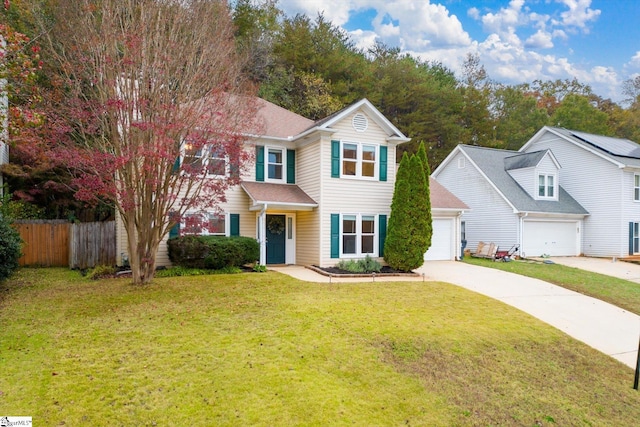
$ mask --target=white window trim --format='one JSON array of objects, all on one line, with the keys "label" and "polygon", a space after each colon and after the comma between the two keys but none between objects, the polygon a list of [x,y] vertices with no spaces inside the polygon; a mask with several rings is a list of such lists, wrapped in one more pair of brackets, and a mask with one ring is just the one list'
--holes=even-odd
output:
[{"label": "white window trim", "polygon": [[[265,146],[264,149],[265,150],[264,157],[264,182],[279,183],[286,183],[287,175],[287,148],[280,146]],[[274,150],[281,151],[282,155],[282,179],[270,178],[269,175],[269,164],[270,166],[269,157],[269,150]]]},{"label": "white window trim", "polygon": [[[339,235],[340,243],[340,258],[355,259],[365,258],[367,255],[374,258],[379,256],[379,214],[359,213],[344,213],[340,215],[340,237]],[[343,240],[344,236],[343,223],[345,216],[356,216],[356,253],[344,253]],[[362,217],[373,217],[374,221],[373,246],[373,253],[362,253]]]},{"label": "white window trim", "polygon": [[640,202],[640,174],[636,173],[634,175],[634,183],[633,181],[634,187],[634,191],[633,198],[634,202]]},{"label": "white window trim", "polygon": [[[538,173],[536,176],[536,199],[541,200],[558,200],[558,182],[557,175],[553,173]],[[553,177],[553,192],[554,192],[553,196],[548,196],[548,181],[549,177]],[[544,190],[544,195],[539,195],[539,184],[541,175],[543,176],[545,181]]]},{"label": "white window trim", "polygon": [[[182,217],[180,223],[180,230],[186,230],[186,216],[195,215],[200,215],[203,217],[203,221],[207,220],[209,215],[215,214],[215,212],[201,211],[187,211]],[[220,213],[219,215],[224,217],[225,221],[225,229],[224,234],[212,233],[206,233],[198,234],[198,236],[223,236],[230,237],[230,217],[228,213]]]},{"label": "white window trim", "polygon": [[[200,159],[207,177],[216,178],[221,178],[230,176],[230,167],[229,156],[227,155],[224,156],[225,164],[225,175],[221,175],[213,174],[209,173],[208,168],[209,161],[211,157],[210,154],[212,152],[211,145],[206,145],[208,146],[204,146],[200,149],[201,155],[193,157]],[[187,158],[188,143],[183,145],[180,158],[181,164],[184,163]],[[214,157],[217,159],[224,159],[221,157]]]},{"label": "white window trim", "polygon": [[[376,181],[379,180],[380,156],[380,145],[375,143],[359,142],[344,140],[340,144],[340,174],[341,178],[349,179],[366,180]],[[346,144],[357,145],[357,150],[355,162],[356,164],[356,175],[348,175],[344,174],[344,145]],[[363,154],[363,146],[367,146],[374,147],[375,151],[374,174],[373,176],[362,176]]]}]

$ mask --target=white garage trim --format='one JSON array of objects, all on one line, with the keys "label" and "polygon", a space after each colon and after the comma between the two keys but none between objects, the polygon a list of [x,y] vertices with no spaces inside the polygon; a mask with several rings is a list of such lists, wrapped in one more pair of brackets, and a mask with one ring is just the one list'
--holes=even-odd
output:
[{"label": "white garage trim", "polygon": [[455,218],[432,218],[432,228],[433,232],[432,237],[431,246],[424,256],[424,261],[443,260],[455,260],[455,249],[457,245],[455,243]]},{"label": "white garage trim", "polygon": [[556,256],[577,256],[581,254],[580,237],[581,221],[541,220],[525,220],[523,223],[523,232],[521,254],[526,257],[539,257],[543,255]]}]

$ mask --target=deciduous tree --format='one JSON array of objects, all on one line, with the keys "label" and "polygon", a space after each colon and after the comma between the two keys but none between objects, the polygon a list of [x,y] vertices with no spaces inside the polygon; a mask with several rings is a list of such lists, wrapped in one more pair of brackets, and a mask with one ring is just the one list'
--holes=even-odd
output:
[{"label": "deciduous tree", "polygon": [[[58,151],[60,160],[78,173],[73,181],[80,199],[87,201],[105,198],[113,202],[127,233],[129,258],[134,283],[146,283],[154,277],[157,248],[176,220],[188,210],[196,208],[213,208],[224,199],[225,190],[240,180],[237,170],[248,157],[243,148],[244,134],[259,134],[252,121],[252,98],[243,96],[242,63],[237,58],[230,12],[224,0],[61,0],[53,11],[54,27],[48,28],[49,42],[56,53],[66,77],[65,82],[70,95],[60,107],[65,123],[66,144]],[[232,172],[219,179],[206,178],[210,157],[225,159]],[[176,162],[182,152],[182,162]]]}]

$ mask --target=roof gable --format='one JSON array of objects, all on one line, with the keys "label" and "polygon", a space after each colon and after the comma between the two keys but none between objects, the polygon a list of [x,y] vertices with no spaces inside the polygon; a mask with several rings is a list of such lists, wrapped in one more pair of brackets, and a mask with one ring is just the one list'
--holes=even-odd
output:
[{"label": "roof gable", "polygon": [[316,122],[312,128],[313,129],[324,130],[330,130],[332,126],[359,110],[365,112],[369,118],[372,118],[375,122],[390,138],[395,139],[399,142],[405,142],[410,140],[398,129],[377,109],[367,100],[367,99],[363,99],[341,110],[326,118]]},{"label": "roof gable", "polygon": [[505,159],[519,154],[515,151],[474,146],[460,145],[453,152],[457,150],[465,155],[469,161],[503,198],[509,204],[513,207],[514,211],[526,212],[585,215],[589,213],[560,186],[558,200],[536,200],[521,186],[513,178],[505,167]]},{"label": "roof gable", "polygon": [[640,145],[628,139],[609,137],[555,127],[544,126],[535,135],[520,148],[519,152],[525,152],[544,137],[548,132],[571,144],[587,151],[620,167],[630,166],[628,167],[640,168]]}]

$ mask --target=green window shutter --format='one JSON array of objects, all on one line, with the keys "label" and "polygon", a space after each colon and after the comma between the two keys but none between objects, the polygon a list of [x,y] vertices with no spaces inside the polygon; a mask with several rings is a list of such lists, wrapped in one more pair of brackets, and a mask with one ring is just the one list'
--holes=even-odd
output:
[{"label": "green window shutter", "polygon": [[287,149],[287,183],[291,184],[295,184],[295,150],[293,150]]},{"label": "green window shutter", "polygon": [[177,173],[179,171],[180,167],[180,156],[178,156],[175,161],[173,165],[172,171],[173,173]]},{"label": "green window shutter", "polygon": [[379,257],[383,257],[384,255],[384,244],[386,239],[387,229],[387,215],[380,215],[378,216],[379,226]]},{"label": "green window shutter", "polygon": [[379,168],[380,166],[379,175],[379,180],[382,181],[387,181],[387,169],[388,147],[386,146],[380,146],[380,159]]},{"label": "green window shutter", "polygon": [[340,141],[332,140],[331,143],[331,178],[340,178]]},{"label": "green window shutter", "polygon": [[239,214],[231,214],[229,215],[230,227],[230,236],[239,236],[240,234],[240,229]]},{"label": "green window shutter", "polygon": [[179,237],[180,223],[176,223],[169,231],[169,239],[177,237]]},{"label": "green window shutter", "polygon": [[265,146],[256,146],[256,181],[260,182],[264,181],[264,162]]},{"label": "green window shutter", "polygon": [[340,244],[339,246],[340,236],[340,214],[331,214],[331,258],[339,258],[339,250]]}]

